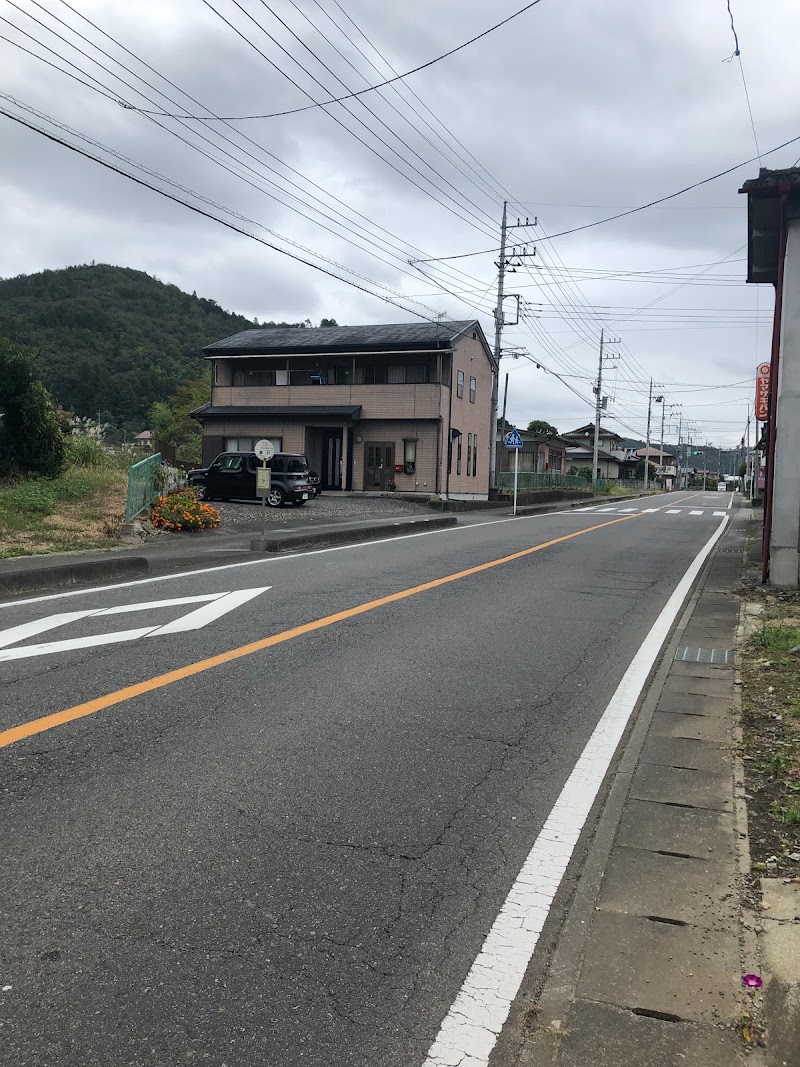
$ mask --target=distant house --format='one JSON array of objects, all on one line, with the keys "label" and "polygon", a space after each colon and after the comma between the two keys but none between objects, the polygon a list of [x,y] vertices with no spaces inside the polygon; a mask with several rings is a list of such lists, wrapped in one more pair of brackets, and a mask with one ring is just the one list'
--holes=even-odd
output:
[{"label": "distant house", "polygon": [[149,449],[152,444],[152,432],[148,429],[147,429],[134,436],[134,440],[137,446],[143,449]]},{"label": "distant house", "polygon": [[260,438],[270,439],[278,450],[305,454],[326,490],[382,491],[386,489],[463,499],[488,497],[492,390],[494,360],[478,320],[339,327],[250,329],[210,345],[204,351],[212,366],[212,401],[191,413],[203,426],[203,462],[208,463],[224,451],[249,451]]},{"label": "distant house", "polygon": [[656,476],[663,480],[664,488],[673,488],[677,477],[677,468],[675,456],[651,447],[649,451],[645,448],[637,450],[636,457],[640,463],[647,456],[651,465],[656,465]]},{"label": "distant house", "polygon": [[[598,437],[598,463],[596,477],[616,480],[620,478],[620,467],[625,461],[626,450],[623,437],[602,427],[601,424]],[[569,444],[566,455],[567,468],[587,466],[592,468],[595,428],[592,422],[561,435]]]},{"label": "distant house", "polygon": [[[566,456],[569,443],[565,437],[519,430],[524,446],[519,452],[519,472],[526,472],[567,474]],[[506,448],[502,438],[501,427],[497,436],[497,450],[496,471],[501,472],[514,471],[514,459],[510,450]]]}]

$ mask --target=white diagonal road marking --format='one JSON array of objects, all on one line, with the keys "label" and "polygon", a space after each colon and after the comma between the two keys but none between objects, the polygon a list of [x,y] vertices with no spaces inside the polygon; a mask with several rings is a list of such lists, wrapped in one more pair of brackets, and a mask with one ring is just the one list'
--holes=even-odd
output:
[{"label": "white diagonal road marking", "polygon": [[[271,588],[267,586],[234,591],[115,606],[110,608],[61,613],[16,626],[0,632],[0,662],[15,660],[135,640],[145,637],[160,637],[199,629]],[[138,628],[22,646],[6,647],[46,631],[85,619],[198,603],[204,605],[177,619],[163,625],[156,624]]]}]

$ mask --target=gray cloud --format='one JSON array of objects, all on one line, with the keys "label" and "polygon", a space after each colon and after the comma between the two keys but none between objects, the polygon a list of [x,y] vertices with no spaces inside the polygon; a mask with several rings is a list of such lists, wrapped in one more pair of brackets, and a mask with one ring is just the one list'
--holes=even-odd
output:
[{"label": "gray cloud", "polygon": [[[156,126],[3,43],[3,90],[238,213],[324,256],[335,273],[340,264],[433,308],[462,318],[476,310],[489,334],[494,254],[422,267],[449,289],[470,289],[461,300],[450,296],[405,262],[414,247],[436,256],[493,247],[504,194],[522,203],[511,211],[538,216],[540,228],[517,235],[537,238],[536,266],[509,276],[509,286],[533,304],[531,322],[505,331],[507,345],[521,345],[589,400],[601,324],[623,338],[622,359],[609,376],[609,423],[644,433],[643,380],[653,375],[715,441],[734,441],[743,432],[749,388],[688,394],[681,388],[747,379],[768,350],[771,293],[743,286],[744,263],[732,261],[669,293],[692,274],[687,265],[720,261],[746,241],[746,218],[737,189],[757,163],[660,208],[550,242],[541,238],[658,197],[756,153],[738,68],[724,6],[674,0],[668,4],[547,0],[484,41],[409,79],[409,84],[465,148],[453,144],[421,102],[400,91],[431,125],[425,126],[391,89],[327,109],[390,161],[380,160],[321,109],[226,127],[158,120],[196,144],[203,135],[214,141],[212,152],[261,189],[227,172]],[[247,314],[276,319],[333,316],[343,322],[404,320],[409,315],[248,241],[2,120],[0,274],[5,276],[94,259],[137,267]],[[106,0],[82,0],[79,9],[178,86],[221,114],[284,110],[309,100],[203,5],[185,0],[119,5]],[[800,133],[793,43],[800,31],[800,12],[791,0],[778,0],[767,9],[751,0],[733,4],[761,149]],[[353,19],[399,71],[426,61],[515,9],[511,2],[490,10],[475,0],[409,0],[401,6],[342,0]],[[153,84],[152,90],[82,42],[76,42],[141,90],[131,90],[9,7],[3,13],[126,99],[146,107],[145,94],[172,110],[160,89],[185,109],[196,105],[87,27],[61,3],[50,8]],[[509,373],[509,416],[516,422],[545,416],[562,428],[585,421],[591,409],[554,377],[521,360],[503,362]],[[297,0],[300,7],[362,73],[350,69],[286,0],[269,3],[352,90],[379,78],[312,0]],[[213,4],[317,100],[326,94],[226,0]],[[333,93],[343,89],[255,0],[244,4]],[[571,268],[636,271],[681,267],[680,275],[665,283],[550,270],[562,262]],[[319,1],[383,72],[383,63],[330,0]],[[768,167],[792,164],[799,147],[766,158]],[[264,153],[270,152],[319,186],[316,190]],[[350,234],[315,213],[323,209],[357,231]],[[455,196],[464,222],[446,206]],[[29,0],[19,4],[48,21]]]}]

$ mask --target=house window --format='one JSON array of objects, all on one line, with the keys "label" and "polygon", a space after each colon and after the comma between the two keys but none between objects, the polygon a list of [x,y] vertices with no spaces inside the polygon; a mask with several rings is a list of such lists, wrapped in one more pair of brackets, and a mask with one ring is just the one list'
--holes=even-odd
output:
[{"label": "house window", "polygon": [[366,363],[368,364],[357,364],[355,368],[355,385],[365,384],[369,385],[374,384],[384,384],[387,380],[387,368],[386,364]]},{"label": "house window", "polygon": [[461,474],[462,458],[462,438],[460,434],[457,440],[457,463],[456,472],[459,476]]},{"label": "house window", "polygon": [[394,364],[388,366],[388,384],[403,384],[424,383],[427,379],[427,366],[423,363],[417,363],[413,364]]},{"label": "house window", "polygon": [[457,395],[459,398],[463,398],[464,392],[464,381],[465,377],[463,371],[459,370],[457,373]]},{"label": "house window", "polygon": [[472,475],[475,476],[477,475],[477,467],[478,445],[478,437],[476,433],[473,439],[473,462]]},{"label": "house window", "polygon": [[264,439],[269,440],[273,445],[276,452],[282,451],[282,437],[268,437],[264,438],[260,437],[229,437],[225,439],[225,450],[228,452],[248,452],[253,451],[256,441]]},{"label": "house window", "polygon": [[469,382],[469,401],[474,404],[476,401],[476,388],[477,384],[476,377],[471,376]]},{"label": "house window", "polygon": [[233,385],[237,387],[245,387],[254,386],[259,387],[272,386],[276,384],[276,372],[273,370],[257,370],[235,369],[233,376]]},{"label": "house window", "polygon": [[467,448],[466,471],[467,476],[470,476],[471,472],[472,458],[472,434],[468,432]]},{"label": "house window", "polygon": [[403,443],[404,449],[404,474],[415,474],[416,470],[416,461],[417,439],[404,439]]}]

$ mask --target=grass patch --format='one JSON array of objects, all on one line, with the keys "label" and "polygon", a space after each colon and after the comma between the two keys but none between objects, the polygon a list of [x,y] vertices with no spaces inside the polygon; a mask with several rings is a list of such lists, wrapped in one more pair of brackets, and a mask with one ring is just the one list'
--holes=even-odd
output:
[{"label": "grass patch", "polygon": [[99,464],[68,466],[60,477],[48,480],[31,478],[0,488],[0,558],[61,551],[108,547],[119,542],[119,534],[110,537],[109,531],[122,530],[117,518],[124,513],[127,488],[127,470],[117,463]]},{"label": "grass patch", "polygon": [[771,806],[771,814],[776,821],[784,825],[791,826],[800,826],[800,803],[796,802],[785,806],[776,801]]},{"label": "grass patch", "polygon": [[786,652],[800,644],[800,629],[782,624],[765,624],[752,638],[753,644],[762,649],[771,652]]},{"label": "grass patch", "polygon": [[800,851],[800,655],[786,654],[800,643],[800,598],[782,593],[761,596],[764,607],[763,623],[737,654],[741,663],[743,706],[743,750],[750,836],[750,849],[754,870],[770,876],[797,876],[799,865],[788,857]]}]

